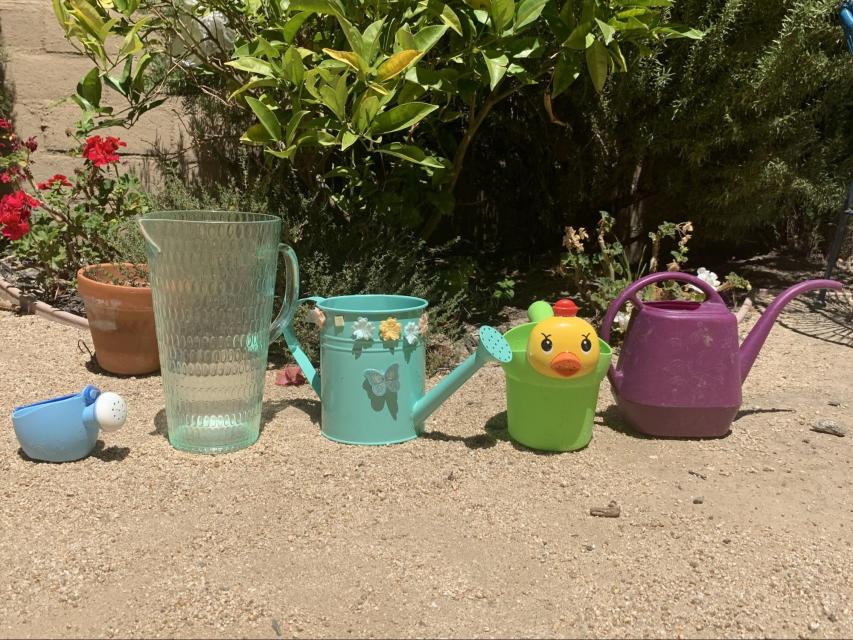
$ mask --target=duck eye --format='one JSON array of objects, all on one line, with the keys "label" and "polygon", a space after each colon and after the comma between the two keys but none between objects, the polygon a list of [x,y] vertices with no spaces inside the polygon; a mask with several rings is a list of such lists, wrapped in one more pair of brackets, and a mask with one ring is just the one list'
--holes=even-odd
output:
[{"label": "duck eye", "polygon": [[549,336],[543,333],[543,339],[541,343],[541,348],[545,353],[549,353],[553,348],[553,344]]},{"label": "duck eye", "polygon": [[588,353],[592,348],[592,343],[589,338],[587,333],[584,337],[581,343],[581,348],[583,352]]}]

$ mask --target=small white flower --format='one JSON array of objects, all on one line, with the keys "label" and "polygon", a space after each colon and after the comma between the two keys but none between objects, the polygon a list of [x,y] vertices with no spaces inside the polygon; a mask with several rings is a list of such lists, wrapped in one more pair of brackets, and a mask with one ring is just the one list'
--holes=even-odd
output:
[{"label": "small white flower", "polygon": [[697,271],[697,277],[710,285],[716,289],[721,284],[716,273],[710,271],[704,267],[700,267]]},{"label": "small white flower", "polygon": [[619,311],[616,315],[614,321],[616,325],[623,333],[626,331],[630,318],[630,314],[622,311]]},{"label": "small white flower", "polygon": [[373,340],[373,324],[363,317],[358,317],[356,321],[352,324],[353,331],[352,335],[354,339],[361,340]]},{"label": "small white flower", "polygon": [[415,322],[410,322],[405,325],[404,332],[404,339],[407,341],[409,345],[413,345],[418,339],[420,331],[418,326]]}]

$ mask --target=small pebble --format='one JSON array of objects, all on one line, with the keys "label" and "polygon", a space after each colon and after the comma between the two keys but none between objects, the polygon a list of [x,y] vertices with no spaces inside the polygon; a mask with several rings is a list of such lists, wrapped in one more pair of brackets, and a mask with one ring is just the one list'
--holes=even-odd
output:
[{"label": "small pebble", "polygon": [[846,435],[846,431],[835,422],[830,420],[818,420],[811,428],[812,431],[834,435],[839,437],[843,437]]},{"label": "small pebble", "polygon": [[835,400],[830,400],[828,403],[829,406],[837,407],[841,406],[841,403],[839,401]]},{"label": "small pebble", "polygon": [[585,544],[583,548],[584,548],[585,551],[591,551],[595,550],[596,547],[595,544]]},{"label": "small pebble", "polygon": [[818,622],[814,621],[809,624],[809,630],[814,632],[818,630],[820,626]]},{"label": "small pebble", "polygon": [[731,539],[729,538],[725,538],[721,541],[725,544],[729,544],[731,543]]},{"label": "small pebble", "polygon": [[693,498],[693,504],[703,504],[704,502],[704,497],[702,496],[697,496]]}]

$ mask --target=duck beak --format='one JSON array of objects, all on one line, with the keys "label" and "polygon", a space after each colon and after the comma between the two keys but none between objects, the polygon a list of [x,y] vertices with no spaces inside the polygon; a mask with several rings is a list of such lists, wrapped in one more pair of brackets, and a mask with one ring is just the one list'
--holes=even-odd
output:
[{"label": "duck beak", "polygon": [[581,368],[581,363],[577,356],[569,352],[562,352],[557,355],[551,360],[550,365],[551,369],[563,377],[569,377],[577,373]]}]

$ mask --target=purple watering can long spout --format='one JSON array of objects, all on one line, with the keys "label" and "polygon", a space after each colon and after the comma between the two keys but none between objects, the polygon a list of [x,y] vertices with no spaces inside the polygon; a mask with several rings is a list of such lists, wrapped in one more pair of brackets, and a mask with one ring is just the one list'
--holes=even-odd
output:
[{"label": "purple watering can long spout", "polygon": [[842,284],[836,280],[817,279],[802,282],[790,287],[777,296],[767,308],[744,340],[740,347],[739,356],[741,372],[741,382],[745,381],[753,365],[755,360],[780,312],[792,299],[806,292],[821,289],[829,289],[838,290],[842,289]]},{"label": "purple watering can long spout", "polygon": [[[611,304],[605,315],[600,337],[609,341],[611,325],[623,304],[630,300],[634,308],[617,364],[608,374],[618,405],[629,422],[639,431],[652,435],[674,437],[717,437],[726,434],[742,402],[741,387],[782,308],[795,297],[807,291],[818,289],[842,289],[841,283],[831,280],[811,280],[796,285],[781,293],[766,310],[742,344],[738,344],[737,321],[713,287],[695,276],[679,272],[661,272],[648,275],[627,287]],[[638,295],[647,285],[672,280],[692,285],[706,295],[706,301],[667,301],[643,302]]]}]

